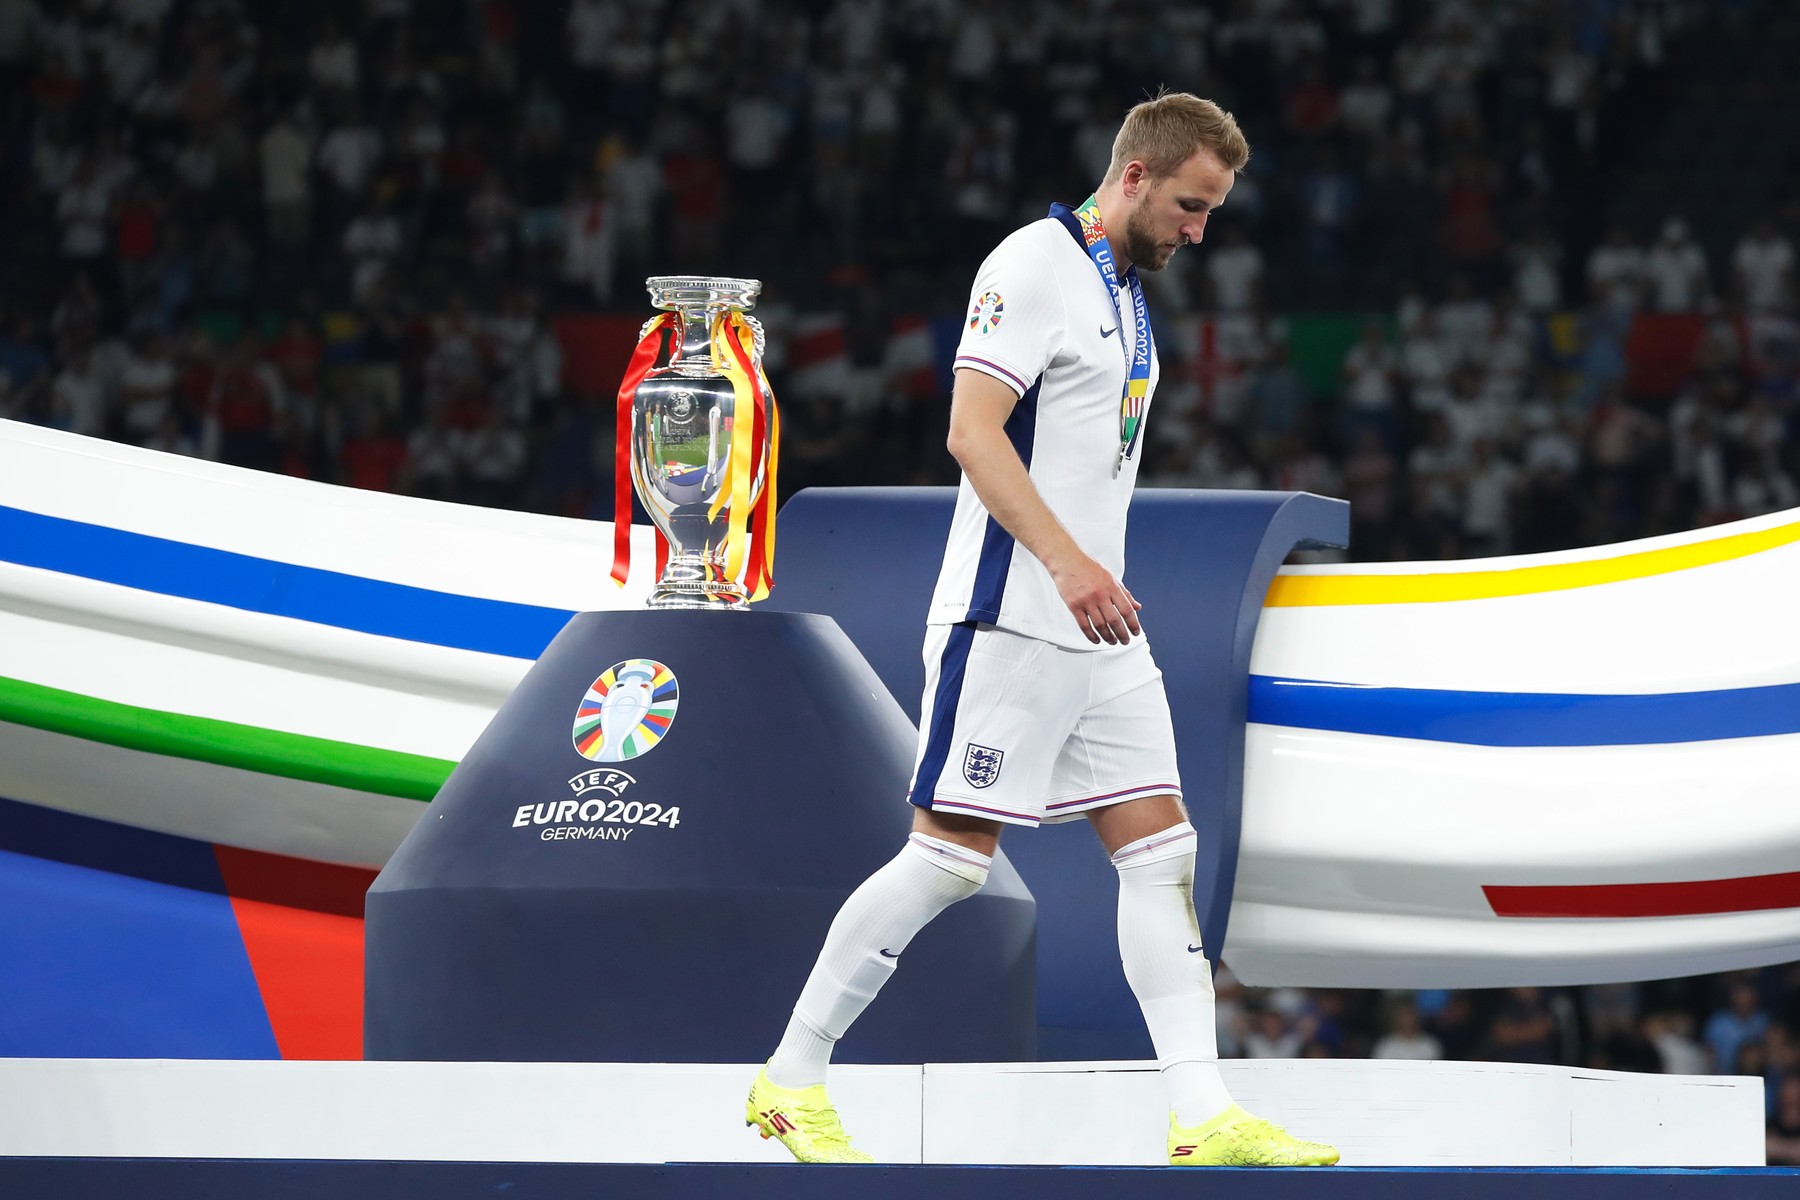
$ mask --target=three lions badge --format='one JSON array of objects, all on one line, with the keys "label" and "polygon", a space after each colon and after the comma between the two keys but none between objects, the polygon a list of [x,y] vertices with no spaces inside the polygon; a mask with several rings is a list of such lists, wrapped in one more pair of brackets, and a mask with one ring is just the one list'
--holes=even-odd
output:
[{"label": "three lions badge", "polygon": [[970,742],[967,747],[963,769],[964,778],[972,786],[978,789],[989,787],[998,779],[1005,752]]}]

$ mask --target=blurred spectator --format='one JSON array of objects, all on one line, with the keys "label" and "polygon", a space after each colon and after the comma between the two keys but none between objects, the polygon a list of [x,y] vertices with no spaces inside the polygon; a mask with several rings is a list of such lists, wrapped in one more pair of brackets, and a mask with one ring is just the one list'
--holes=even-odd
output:
[{"label": "blurred spectator", "polygon": [[1649,1013],[1643,1020],[1642,1026],[1648,1038],[1659,1054],[1664,1072],[1674,1074],[1714,1074],[1713,1057],[1693,1038],[1694,1024],[1692,1015],[1676,1008]]},{"label": "blurred spectator", "polygon": [[1373,1046],[1370,1056],[1375,1059],[1397,1059],[1435,1060],[1443,1058],[1443,1047],[1440,1040],[1424,1029],[1416,1005],[1409,999],[1395,1001],[1389,1008],[1389,1023],[1386,1030]]},{"label": "blurred spectator", "polygon": [[527,443],[522,431],[508,423],[504,414],[497,408],[490,411],[481,425],[460,435],[457,450],[458,463],[469,502],[499,506],[516,501],[526,467]]},{"label": "blurred spectator", "polygon": [[158,331],[150,328],[133,339],[132,351],[125,363],[119,382],[118,404],[121,435],[129,440],[143,444],[164,428],[168,419],[175,414],[174,397],[176,371],[165,337]]},{"label": "blurred spectator", "polygon": [[402,488],[409,494],[435,500],[459,500],[460,496],[462,434],[451,427],[441,406],[432,406],[426,412],[422,424],[413,430],[407,441]]},{"label": "blurred spectator", "polygon": [[601,195],[612,218],[614,256],[621,270],[637,284],[648,273],[645,267],[656,247],[658,217],[667,190],[662,165],[640,136],[630,132],[621,139],[618,150],[606,166],[601,185]]},{"label": "blurred spectator", "polygon": [[106,432],[110,417],[107,388],[94,366],[92,350],[76,342],[63,355],[64,362],[51,383],[49,423],[53,427],[84,435],[98,436]]},{"label": "blurred spectator", "polygon": [[1370,426],[1379,431],[1384,442],[1390,441],[1397,433],[1396,412],[1399,361],[1396,353],[1388,343],[1387,334],[1380,319],[1370,318],[1364,322],[1360,338],[1347,352],[1343,366],[1343,397],[1346,432],[1353,438],[1361,427]]},{"label": "blurred spectator", "polygon": [[1286,1059],[1297,1058],[1308,1039],[1312,1023],[1304,1017],[1295,1019],[1272,1005],[1253,1014],[1247,1031],[1242,1038],[1244,1057]]},{"label": "blurred spectator", "polygon": [[1744,307],[1753,311],[1775,309],[1787,306],[1793,298],[1794,249],[1791,240],[1777,232],[1773,222],[1765,218],[1756,221],[1735,247],[1732,258],[1735,281]]},{"label": "blurred spectator", "polygon": [[112,202],[112,184],[99,174],[92,159],[84,156],[77,163],[68,181],[61,189],[57,203],[57,218],[62,223],[61,254],[74,264],[87,264],[97,260],[106,248],[108,220]]},{"label": "blurred spectator", "polygon": [[1374,141],[1386,131],[1394,109],[1393,90],[1381,75],[1377,63],[1371,58],[1358,59],[1352,82],[1344,89],[1338,101],[1338,116],[1347,131],[1367,141]]},{"label": "blurred spectator", "polygon": [[308,75],[320,94],[330,98],[349,98],[358,92],[360,77],[360,58],[356,43],[351,39],[335,17],[328,15],[323,20],[319,36],[307,58]]},{"label": "blurred spectator", "polygon": [[1246,230],[1240,223],[1227,226],[1222,243],[1205,256],[1203,269],[1209,285],[1209,295],[1212,306],[1218,311],[1236,313],[1253,311],[1261,305],[1261,281],[1265,268],[1264,256],[1250,241]]},{"label": "blurred spectator", "polygon": [[1524,473],[1511,459],[1497,451],[1495,438],[1480,435],[1470,443],[1470,457],[1464,477],[1461,501],[1461,531],[1464,553],[1470,557],[1500,556],[1511,552],[1518,504],[1524,485]]},{"label": "blurred spectator", "polygon": [[1610,305],[1629,312],[1640,306],[1646,278],[1646,257],[1643,249],[1633,242],[1629,228],[1622,224],[1614,224],[1609,230],[1605,241],[1591,252],[1587,260],[1586,274],[1592,300],[1598,305]]},{"label": "blurred spectator", "polygon": [[581,177],[572,184],[561,215],[562,238],[561,278],[578,294],[585,293],[583,298],[605,302],[611,299],[614,279],[613,254],[617,233],[608,202],[602,199],[589,177]]},{"label": "blurred spectator", "polygon": [[1541,225],[1529,231],[1513,248],[1512,255],[1514,269],[1513,286],[1522,307],[1533,314],[1545,314],[1559,307],[1562,297],[1561,275],[1562,265],[1562,252],[1551,233]]},{"label": "blurred spectator", "polygon": [[356,397],[352,413],[352,431],[344,440],[341,452],[342,472],[340,482],[354,487],[378,491],[395,491],[404,476],[407,460],[407,444],[394,434],[384,408],[379,402],[366,397]]},{"label": "blurred spectator", "polygon": [[1645,272],[1648,281],[1651,306],[1656,312],[1698,312],[1711,292],[1710,275],[1704,251],[1690,237],[1686,223],[1678,218],[1670,218],[1664,225],[1660,237],[1646,257]]},{"label": "blurred spectator", "polygon": [[39,322],[27,315],[14,318],[0,335],[0,416],[22,417],[32,409],[37,398],[48,389],[53,376],[52,361],[41,339]]},{"label": "blurred spectator", "polygon": [[1725,1005],[1715,1011],[1707,1021],[1703,1033],[1703,1040],[1712,1053],[1716,1074],[1734,1074],[1740,1047],[1763,1037],[1769,1028],[1770,1018],[1763,1008],[1754,984],[1746,979],[1736,979],[1728,985]]},{"label": "blurred spectator", "polygon": [[1377,561],[1387,556],[1394,531],[1394,511],[1399,468],[1377,428],[1365,426],[1355,434],[1354,448],[1345,463],[1343,471],[1343,495],[1351,504],[1351,539],[1361,555]]},{"label": "blurred spectator", "polygon": [[1775,1096],[1775,1113],[1768,1122],[1766,1141],[1766,1163],[1772,1167],[1800,1167],[1800,1077],[1787,1077],[1780,1086]]},{"label": "blurred spectator", "polygon": [[1482,1057],[1494,1061],[1537,1063],[1553,1063],[1561,1061],[1557,1021],[1541,988],[1533,987],[1507,988],[1503,1000],[1490,1025],[1482,1049]]},{"label": "blurred spectator", "polygon": [[262,338],[246,330],[220,360],[212,374],[205,402],[205,418],[217,430],[218,456],[229,462],[266,469],[273,464],[279,418],[284,410],[284,394],[275,371],[262,356]]},{"label": "blurred spectator", "polygon": [[346,105],[344,115],[319,142],[316,154],[319,167],[332,185],[332,214],[339,219],[351,212],[361,199],[383,153],[383,140],[377,129],[368,122],[359,103],[351,102]]},{"label": "blurred spectator", "polygon": [[1412,330],[1406,334],[1400,348],[1400,370],[1407,387],[1409,400],[1414,410],[1424,413],[1444,411],[1450,401],[1449,382],[1457,360],[1456,348],[1441,334],[1435,310],[1427,308],[1421,312]]},{"label": "blurred spectator", "polygon": [[1452,369],[1477,359],[1493,333],[1494,307],[1490,300],[1477,292],[1469,275],[1463,271],[1450,276],[1446,297],[1435,311],[1436,328],[1445,346]]},{"label": "blurred spectator", "polygon": [[263,201],[269,237],[282,246],[292,246],[304,241],[309,233],[312,195],[311,176],[313,145],[311,133],[293,110],[283,112],[262,136],[259,146]]},{"label": "blurred spectator", "polygon": [[350,293],[358,301],[368,300],[381,279],[400,256],[402,248],[402,233],[399,222],[383,198],[375,197],[366,203],[360,213],[345,226],[342,237],[341,250],[350,267]]}]

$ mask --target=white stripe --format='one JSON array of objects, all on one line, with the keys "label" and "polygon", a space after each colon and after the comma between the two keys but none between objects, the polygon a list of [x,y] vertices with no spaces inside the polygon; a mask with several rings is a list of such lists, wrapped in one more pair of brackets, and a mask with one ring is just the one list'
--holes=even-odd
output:
[{"label": "white stripe", "polygon": [[1791,871],[1800,859],[1800,808],[1792,804],[1793,780],[1800,777],[1800,734],[1658,746],[1500,748],[1251,725],[1248,729],[1240,852],[1225,960],[1240,956],[1262,980],[1321,986],[1494,986],[1506,983],[1572,984],[1624,978],[1663,978],[1791,959],[1800,953],[1800,910],[1706,917],[1563,921],[1496,917],[1483,886],[1575,886],[1727,879]]},{"label": "white stripe", "polygon": [[634,528],[632,578],[627,589],[616,588],[607,576],[613,533],[610,523],[453,504],[325,484],[0,421],[0,504],[36,513],[304,566],[469,596],[578,611],[641,607],[654,577],[654,529]]},{"label": "white stripe", "polygon": [[1800,678],[1800,637],[1794,633],[1792,597],[1800,583],[1800,542],[1724,562],[1600,586],[1465,602],[1264,608],[1250,661],[1253,674],[1395,686],[1490,691],[1620,694],[1701,691],[1789,683]]},{"label": "white stripe", "polygon": [[377,867],[384,863],[427,807],[421,802],[101,744],[65,735],[0,723],[0,797],[188,838],[312,860]]},{"label": "white stripe", "polygon": [[[529,661],[386,638],[23,568],[0,566],[0,675],[124,704],[458,761],[484,729],[512,686],[531,667]],[[570,696],[570,720],[578,697]]]}]

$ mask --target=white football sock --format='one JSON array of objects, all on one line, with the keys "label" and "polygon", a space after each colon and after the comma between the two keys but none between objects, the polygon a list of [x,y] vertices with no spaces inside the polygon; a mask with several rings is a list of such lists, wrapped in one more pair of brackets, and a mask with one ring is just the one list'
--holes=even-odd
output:
[{"label": "white football sock", "polygon": [[900,954],[920,930],[948,906],[978,892],[986,881],[992,858],[969,848],[914,832],[898,855],[868,878],[848,898],[833,921],[818,958],[796,1004],[785,1035],[767,1065],[770,1080],[781,1087],[800,1088],[823,1083],[833,1047],[893,973]]},{"label": "white football sock", "polygon": [[1201,935],[1192,896],[1197,833],[1185,822],[1121,847],[1111,858],[1119,876],[1118,936],[1124,972],[1144,1015],[1177,1123],[1190,1127],[1213,1117],[1233,1103],[1219,1073],[1211,968],[1201,950]]}]

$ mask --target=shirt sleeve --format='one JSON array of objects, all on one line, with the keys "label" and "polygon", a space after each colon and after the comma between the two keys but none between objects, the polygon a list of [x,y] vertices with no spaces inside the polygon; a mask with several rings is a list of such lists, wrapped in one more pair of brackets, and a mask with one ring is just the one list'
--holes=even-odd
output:
[{"label": "shirt sleeve", "polygon": [[973,284],[954,367],[975,369],[1000,380],[1022,396],[1047,369],[1058,347],[1065,341],[1063,300],[1052,267],[1042,248],[1020,236],[1001,243],[982,265]]}]

